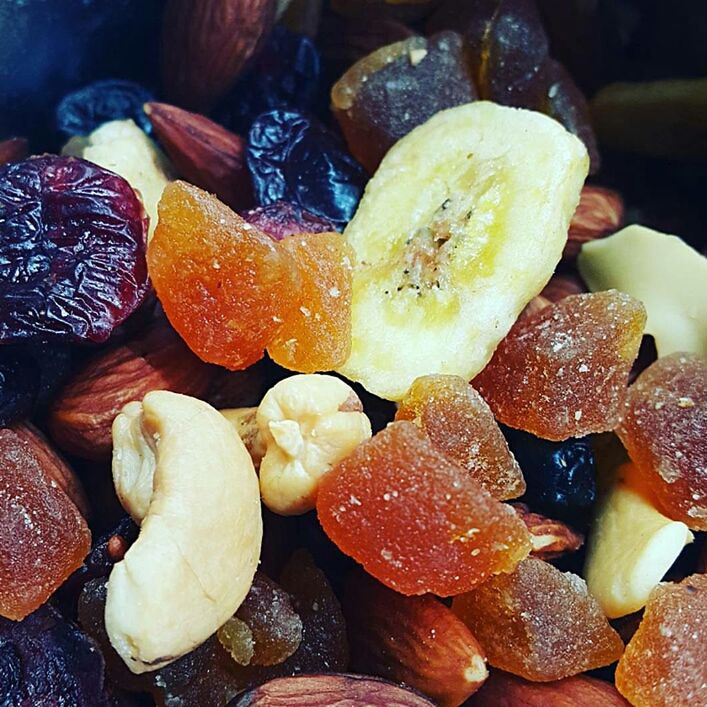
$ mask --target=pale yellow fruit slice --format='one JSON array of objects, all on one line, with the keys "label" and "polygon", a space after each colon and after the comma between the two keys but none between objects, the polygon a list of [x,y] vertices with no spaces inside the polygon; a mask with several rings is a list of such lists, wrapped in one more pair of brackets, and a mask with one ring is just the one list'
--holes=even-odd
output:
[{"label": "pale yellow fruit slice", "polygon": [[404,137],[388,152],[368,186],[357,211],[344,233],[355,253],[352,318],[353,331],[352,354],[339,372],[381,397],[398,401],[417,377],[437,373],[454,374],[470,379],[482,369],[527,302],[543,288],[559,260],[589,164],[585,146],[558,123],[540,113],[478,102],[442,111]]}]

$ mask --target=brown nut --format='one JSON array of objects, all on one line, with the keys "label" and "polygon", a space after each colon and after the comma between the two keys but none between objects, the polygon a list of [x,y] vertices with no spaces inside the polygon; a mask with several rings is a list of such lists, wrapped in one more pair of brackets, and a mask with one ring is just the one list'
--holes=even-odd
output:
[{"label": "brown nut", "polygon": [[585,286],[577,276],[570,274],[556,274],[550,280],[542,291],[540,296],[552,303],[556,302],[568,296],[582,293],[587,291]]},{"label": "brown nut", "polygon": [[522,503],[512,503],[511,505],[526,525],[530,534],[532,549],[530,555],[543,560],[550,560],[575,551],[581,547],[584,541],[583,536],[573,530],[561,521],[549,518],[531,511],[527,505]]},{"label": "brown nut", "polygon": [[0,165],[25,159],[29,154],[29,147],[27,139],[16,137],[0,141]]},{"label": "brown nut", "polygon": [[256,418],[257,411],[257,407],[251,407],[249,408],[236,408],[220,410],[221,414],[232,424],[252,458],[256,470],[260,468],[260,463],[267,450],[267,446],[259,430]]},{"label": "brown nut", "polygon": [[623,225],[624,209],[623,200],[617,192],[606,188],[589,185],[585,185],[581,191],[579,203],[570,223],[568,235],[568,240],[563,252],[563,260],[571,260],[575,259],[584,243],[603,237],[619,229]]}]

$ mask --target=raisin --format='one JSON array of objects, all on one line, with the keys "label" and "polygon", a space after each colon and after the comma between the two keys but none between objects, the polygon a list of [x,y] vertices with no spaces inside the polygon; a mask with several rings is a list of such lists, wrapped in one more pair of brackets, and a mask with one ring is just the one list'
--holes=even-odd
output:
[{"label": "raisin", "polygon": [[254,122],[249,132],[247,158],[252,177],[257,202],[262,206],[284,199],[334,223],[341,227],[350,220],[362,194],[366,179],[365,171],[344,149],[337,137],[314,119],[299,111],[278,109],[261,114]]},{"label": "raisin", "polygon": [[147,220],[139,198],[124,179],[92,163],[76,158],[47,155],[7,165],[0,170],[0,299],[4,302],[0,317],[0,343],[26,341],[71,341],[100,343],[141,304],[149,288],[145,258]]},{"label": "raisin", "polygon": [[276,240],[281,240],[291,235],[306,233],[316,233],[331,232],[336,230],[334,223],[311,213],[299,206],[285,201],[276,201],[266,206],[255,207],[241,213],[242,218]]}]

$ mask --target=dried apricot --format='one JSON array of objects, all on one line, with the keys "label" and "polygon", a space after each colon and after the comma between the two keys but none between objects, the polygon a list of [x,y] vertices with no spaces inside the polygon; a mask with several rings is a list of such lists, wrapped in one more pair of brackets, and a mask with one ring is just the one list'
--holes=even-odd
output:
[{"label": "dried apricot", "polygon": [[510,571],[531,550],[527,528],[511,508],[495,500],[464,469],[445,457],[412,422],[400,421],[392,424],[361,445],[322,479],[317,500],[318,517],[326,533],[342,551],[362,564],[367,571],[388,587],[407,595],[431,593],[447,596],[467,591],[496,573]]},{"label": "dried apricot", "polygon": [[695,354],[675,353],[658,360],[642,372],[629,390],[626,411],[617,431],[631,458],[655,495],[664,513],[673,520],[681,520],[693,530],[707,530],[707,363]]},{"label": "dried apricot", "polygon": [[630,368],[638,352],[646,319],[645,309],[638,300],[614,290],[592,294],[583,294],[566,297],[517,322],[497,349],[488,365],[472,382],[489,404],[496,418],[508,426],[530,432],[539,437],[555,441],[613,429],[619,421],[622,406],[625,401]]},{"label": "dried apricot", "polygon": [[430,375],[417,378],[401,402],[395,420],[411,420],[424,430],[434,445],[447,456],[469,472],[473,479],[498,500],[512,499],[522,495],[526,488],[522,473],[489,407],[477,391],[462,378],[450,375]]}]

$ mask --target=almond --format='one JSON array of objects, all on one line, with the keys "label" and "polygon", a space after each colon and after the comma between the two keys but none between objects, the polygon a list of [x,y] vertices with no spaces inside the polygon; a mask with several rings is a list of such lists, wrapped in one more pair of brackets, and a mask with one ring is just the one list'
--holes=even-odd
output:
[{"label": "almond", "polygon": [[579,294],[587,291],[580,279],[576,275],[562,273],[554,275],[542,291],[540,296],[552,303],[560,300],[570,295]]},{"label": "almond", "polygon": [[583,675],[570,677],[557,681],[546,683],[531,682],[516,676],[500,671],[494,670],[482,688],[469,702],[469,707],[627,707],[629,704],[610,683]]},{"label": "almond", "polygon": [[575,551],[581,547],[584,541],[583,536],[573,530],[561,521],[552,519],[530,511],[529,507],[522,503],[512,503],[511,505],[524,522],[529,530],[532,547],[531,556],[544,560],[550,560]]},{"label": "almond", "polygon": [[111,429],[114,418],[128,402],[142,399],[149,391],[162,389],[199,397],[207,390],[211,376],[211,369],[192,354],[175,333],[166,327],[159,327],[142,338],[102,352],[70,379],[55,401],[49,416],[49,430],[52,437],[61,449],[77,456],[98,461],[110,458],[112,446]]},{"label": "almond", "polygon": [[365,705],[369,707],[433,707],[431,702],[412,691],[380,679],[363,675],[330,673],[277,678],[246,692],[231,703],[231,707],[327,707],[351,705]]},{"label": "almond", "polygon": [[29,147],[27,139],[16,137],[0,141],[0,165],[25,159],[29,154]]},{"label": "almond", "polygon": [[253,201],[251,181],[245,158],[246,143],[242,138],[202,115],[190,112],[168,104],[152,102],[145,105],[144,109],[154,129],[155,134],[181,177],[193,184],[215,194],[222,201],[236,210],[246,209]]},{"label": "almond", "polygon": [[162,71],[164,92],[169,99],[188,108],[206,111],[225,95],[267,38],[274,21],[277,2],[272,0],[167,0],[164,12],[162,43]]},{"label": "almond", "polygon": [[568,240],[562,256],[564,260],[573,260],[578,254],[583,243],[603,237],[619,229],[623,223],[624,213],[624,207],[622,197],[616,192],[607,188],[585,185],[581,191],[580,200],[569,227]]},{"label": "almond", "polygon": [[352,668],[360,672],[374,674],[418,689],[443,707],[453,707],[460,704],[479,688],[488,675],[483,651],[473,635],[463,622],[454,615],[450,609],[433,596],[403,596],[385,587],[364,573],[358,571],[349,576],[342,603],[348,629]]},{"label": "almond", "polygon": [[519,319],[531,316],[543,309],[551,303],[551,301],[542,295],[537,295],[530,300],[519,316]]}]

